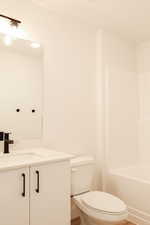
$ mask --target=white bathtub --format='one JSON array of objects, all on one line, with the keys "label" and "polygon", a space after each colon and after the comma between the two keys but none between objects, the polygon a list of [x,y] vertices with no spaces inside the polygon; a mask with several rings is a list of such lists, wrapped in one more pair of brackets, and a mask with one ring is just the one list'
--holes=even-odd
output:
[{"label": "white bathtub", "polygon": [[117,196],[121,199],[128,205],[129,211],[129,219],[131,222],[135,222],[136,224],[145,225],[150,225],[150,166],[136,166],[134,167],[130,167],[128,168],[111,170],[109,173],[109,178],[107,187],[107,191]]}]

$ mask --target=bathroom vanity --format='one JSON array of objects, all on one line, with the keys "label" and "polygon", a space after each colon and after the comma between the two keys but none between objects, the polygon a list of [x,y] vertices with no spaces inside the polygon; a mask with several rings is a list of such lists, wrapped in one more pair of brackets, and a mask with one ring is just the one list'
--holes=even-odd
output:
[{"label": "bathroom vanity", "polygon": [[32,149],[32,150],[16,152],[9,154],[0,156],[0,221],[3,221],[3,225],[69,225],[70,223],[70,160],[71,156],[66,154],[51,151],[44,149],[40,149],[36,150]]}]

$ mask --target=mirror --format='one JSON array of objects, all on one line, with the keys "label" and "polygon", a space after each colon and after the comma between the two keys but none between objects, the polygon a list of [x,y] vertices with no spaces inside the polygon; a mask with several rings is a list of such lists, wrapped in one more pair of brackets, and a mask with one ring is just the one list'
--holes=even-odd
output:
[{"label": "mirror", "polygon": [[43,52],[41,46],[34,46],[32,42],[24,40],[18,39],[14,40],[11,44],[4,35],[0,35],[0,131],[11,132],[15,140],[16,139],[36,139],[41,137],[42,129],[42,103],[43,65]]}]

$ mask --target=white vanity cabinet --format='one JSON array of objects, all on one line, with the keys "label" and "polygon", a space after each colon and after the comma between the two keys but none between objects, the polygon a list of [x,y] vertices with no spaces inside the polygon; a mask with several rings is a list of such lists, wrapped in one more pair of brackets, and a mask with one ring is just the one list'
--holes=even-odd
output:
[{"label": "white vanity cabinet", "polygon": [[70,225],[70,168],[69,161],[62,161],[64,162],[46,163],[41,165],[35,166],[31,166],[27,168],[18,169],[0,172],[0,225]]},{"label": "white vanity cabinet", "polygon": [[5,171],[1,171],[0,174],[0,225],[28,225],[29,223],[29,168],[24,168],[22,169],[13,170]]},{"label": "white vanity cabinet", "polygon": [[69,163],[63,162],[58,162],[60,163],[48,164],[36,167],[31,167],[30,172],[30,225],[70,225],[70,170]]}]

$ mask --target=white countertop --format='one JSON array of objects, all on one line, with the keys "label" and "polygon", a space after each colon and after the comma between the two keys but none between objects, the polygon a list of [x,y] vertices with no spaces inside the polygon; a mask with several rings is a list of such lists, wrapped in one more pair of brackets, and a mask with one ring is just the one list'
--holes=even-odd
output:
[{"label": "white countertop", "polygon": [[14,169],[18,168],[27,167],[35,165],[38,165],[46,163],[51,163],[63,161],[72,159],[74,156],[61,152],[54,151],[47,148],[31,148],[33,149],[28,149],[17,151],[13,151],[12,153],[6,154],[0,153],[0,171]]}]

